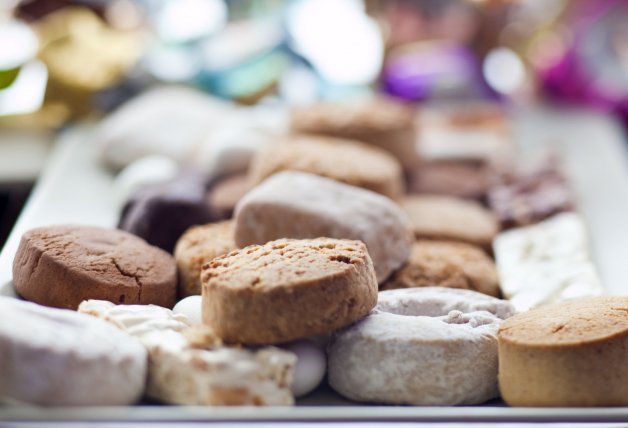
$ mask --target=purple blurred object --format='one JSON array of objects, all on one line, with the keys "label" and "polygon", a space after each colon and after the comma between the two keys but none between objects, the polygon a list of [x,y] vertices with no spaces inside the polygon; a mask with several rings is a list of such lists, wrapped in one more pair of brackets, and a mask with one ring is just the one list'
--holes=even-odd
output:
[{"label": "purple blurred object", "polygon": [[539,71],[543,87],[548,94],[559,100],[592,106],[604,111],[618,113],[628,125],[628,2],[617,0],[604,0],[581,3],[567,24],[575,31],[571,45],[560,59],[547,68]]},{"label": "purple blurred object", "polygon": [[423,41],[401,46],[392,51],[385,63],[382,78],[384,90],[392,95],[409,100],[417,100],[451,98],[481,98],[495,96],[482,79],[480,60],[472,51],[464,46],[453,42],[437,41]]}]

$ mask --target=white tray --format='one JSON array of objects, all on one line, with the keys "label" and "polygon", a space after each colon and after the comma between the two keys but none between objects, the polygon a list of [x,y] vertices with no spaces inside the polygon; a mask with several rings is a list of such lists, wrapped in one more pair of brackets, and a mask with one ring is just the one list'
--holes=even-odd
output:
[{"label": "white tray", "polygon": [[[579,208],[586,218],[590,229],[594,257],[607,292],[616,295],[628,295],[628,264],[623,260],[628,251],[628,158],[620,126],[609,118],[582,111],[560,112],[548,109],[536,109],[517,113],[516,132],[520,147],[524,152],[549,144],[562,152],[578,200]],[[144,405],[129,407],[68,408],[0,407],[0,420],[140,420],[144,421],[255,420],[340,420],[489,421],[601,421],[628,422],[628,408],[510,408],[497,401],[480,406],[466,407],[424,407],[359,405],[342,399],[327,387],[323,387],[291,407],[249,408],[245,407],[225,408]],[[98,164],[94,147],[90,144],[89,129],[76,128],[62,135],[42,175],[0,255],[0,295],[15,295],[11,283],[11,266],[21,235],[27,230],[38,226],[63,223],[89,224],[112,227],[116,224],[119,208],[112,186],[113,175]]]}]

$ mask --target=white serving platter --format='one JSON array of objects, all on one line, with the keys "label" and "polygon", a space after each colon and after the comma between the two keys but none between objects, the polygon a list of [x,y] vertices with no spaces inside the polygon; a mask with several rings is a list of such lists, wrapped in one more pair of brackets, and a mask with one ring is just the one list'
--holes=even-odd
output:
[{"label": "white serving platter", "polygon": [[[563,156],[581,211],[586,218],[590,231],[593,255],[608,294],[628,295],[628,264],[624,259],[628,253],[628,154],[621,126],[609,117],[582,111],[562,111],[545,108],[516,112],[516,134],[521,152],[529,152],[548,145],[557,149]],[[342,399],[327,387],[321,388],[298,402],[296,407],[213,407],[142,405],[131,407],[48,408],[16,406],[0,406],[0,420],[28,421],[49,420],[150,421],[350,421],[507,421],[516,422],[585,421],[628,422],[628,407],[616,408],[509,408],[498,400],[481,406],[457,407],[425,407],[361,405]],[[33,227],[64,223],[87,224],[113,227],[116,223],[120,205],[113,188],[113,174],[98,164],[96,149],[90,141],[90,128],[72,128],[61,135],[37,184],[0,255],[0,295],[15,296],[11,283],[11,266],[21,235]]]}]

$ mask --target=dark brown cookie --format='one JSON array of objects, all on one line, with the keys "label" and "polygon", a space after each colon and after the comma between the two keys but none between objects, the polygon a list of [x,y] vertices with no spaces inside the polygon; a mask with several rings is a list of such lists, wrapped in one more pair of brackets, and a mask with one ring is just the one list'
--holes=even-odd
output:
[{"label": "dark brown cookie", "polygon": [[123,231],[87,226],[66,225],[45,227],[33,229],[23,235],[13,263],[13,282],[16,292],[26,299],[47,306],[71,309],[76,309],[83,300],[92,299],[107,300],[117,304],[154,304],[171,308],[176,300],[176,265],[173,257],[161,250],[148,244],[144,240]]}]

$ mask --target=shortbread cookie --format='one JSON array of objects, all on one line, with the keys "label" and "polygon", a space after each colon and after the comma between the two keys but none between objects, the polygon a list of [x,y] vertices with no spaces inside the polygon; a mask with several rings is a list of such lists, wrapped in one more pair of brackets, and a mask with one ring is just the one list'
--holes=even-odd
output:
[{"label": "shortbread cookie", "polygon": [[147,395],[151,398],[166,403],[184,405],[292,405],[294,400],[290,390],[296,358],[292,353],[271,347],[266,347],[253,351],[241,348],[226,347],[206,341],[197,341],[186,317],[155,306],[123,305],[115,306],[105,301],[87,301],[80,304],[79,311],[107,320],[139,339],[149,352],[149,368]]},{"label": "shortbread cookie", "polygon": [[139,401],[144,391],[147,367],[147,353],[143,346],[129,335],[100,320],[71,311],[49,308],[11,298],[0,297],[0,389],[0,402],[15,402],[49,406],[102,406],[129,405]]},{"label": "shortbread cookie", "polygon": [[179,295],[183,297],[201,294],[201,285],[200,280],[201,266],[216,257],[230,252],[237,249],[234,240],[235,223],[231,220],[194,227],[187,230],[177,243],[175,250],[175,257],[179,273]]},{"label": "shortbread cookie", "polygon": [[449,160],[445,161],[438,161],[424,162],[412,172],[408,188],[409,193],[444,195],[473,199],[483,201],[486,197],[490,184],[491,168],[486,162],[469,160]]},{"label": "shortbread cookie", "polygon": [[13,284],[18,294],[28,300],[47,306],[71,309],[76,309],[81,301],[88,299],[100,299],[120,303],[154,304],[171,308],[176,300],[176,263],[169,254],[148,244],[143,240],[123,231],[88,226],[68,225],[43,227],[30,230],[23,235],[13,263]]},{"label": "shortbread cookie", "polygon": [[463,243],[425,240],[420,240],[415,243],[409,260],[402,268],[394,273],[391,278],[382,285],[381,289],[388,289],[437,286],[466,289],[497,297],[500,291],[497,272],[494,261],[479,247]]},{"label": "shortbread cookie", "polygon": [[349,103],[340,103],[324,102],[310,106],[298,108],[293,111],[291,121],[292,130],[296,132],[323,135],[362,141],[379,147],[389,152],[395,156],[406,170],[412,169],[418,163],[418,156],[415,146],[416,137],[414,111],[409,107],[401,103],[385,98],[377,98],[372,100]]},{"label": "shortbread cookie", "polygon": [[401,204],[411,220],[416,238],[452,240],[464,242],[480,246],[489,250],[492,242],[499,229],[498,223],[492,213],[476,202],[447,196],[407,196]]},{"label": "shortbread cookie", "polygon": [[628,406],[628,297],[606,296],[580,299],[548,305],[520,314],[504,322],[499,331],[499,381],[502,398],[511,406],[545,406],[562,407],[607,406]]},{"label": "shortbread cookie", "polygon": [[378,281],[382,282],[406,261],[409,256],[413,240],[410,223],[404,212],[389,199],[373,192],[307,173],[295,172],[283,172],[274,175],[252,190],[238,203],[235,214],[236,226],[235,239],[237,245],[241,247],[252,244],[262,244],[278,238],[311,238],[324,237],[359,240],[365,243],[374,265]]},{"label": "shortbread cookie", "polygon": [[254,159],[251,166],[250,177],[252,184],[257,184],[273,174],[283,171],[290,170],[306,172],[326,177],[355,186],[371,190],[394,199],[400,198],[403,191],[403,183],[402,170],[398,161],[390,154],[382,150],[354,141],[336,138],[309,136],[296,136],[291,140],[271,146],[259,153]]},{"label": "shortbread cookie", "polygon": [[603,290],[590,254],[586,228],[582,217],[576,213],[562,213],[534,225],[509,230],[498,235],[493,245],[502,293],[521,311],[545,304],[581,297],[593,296],[602,294]]},{"label": "shortbread cookie", "polygon": [[453,405],[482,403],[498,395],[497,371],[498,367],[497,333],[500,322],[514,314],[514,309],[508,302],[471,291],[434,287],[386,290],[379,293],[378,304],[368,317],[334,334],[328,348],[329,384],[342,395],[356,401],[419,405]]},{"label": "shortbread cookie", "polygon": [[118,227],[144,239],[149,243],[171,253],[173,252],[176,242],[187,229],[196,225],[209,223],[215,219],[214,215],[206,199],[206,184],[203,175],[186,173],[168,182],[145,187],[132,196],[121,211]]},{"label": "shortbread cookie", "polygon": [[275,344],[309,336],[327,333],[347,325],[368,314],[377,301],[377,283],[372,263],[363,242],[323,238],[307,240],[279,240],[260,245],[253,245],[214,259],[203,266],[201,280],[203,287],[202,314],[204,323],[212,328],[215,334],[226,342],[250,344]]}]

